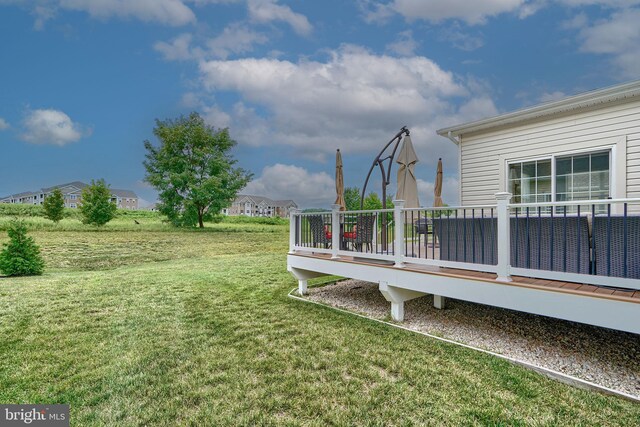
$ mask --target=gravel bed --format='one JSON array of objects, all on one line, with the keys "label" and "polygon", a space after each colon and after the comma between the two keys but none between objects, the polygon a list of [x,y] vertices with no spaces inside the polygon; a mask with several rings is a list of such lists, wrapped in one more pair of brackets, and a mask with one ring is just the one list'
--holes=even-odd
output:
[{"label": "gravel bed", "polygon": [[[405,303],[405,319],[402,326],[501,354],[542,367],[555,370],[585,380],[640,398],[640,336],[633,334],[473,303],[448,298],[445,311],[433,308],[433,296],[428,295]],[[380,319],[389,319],[390,305],[378,290],[378,284],[354,280],[345,280],[332,285],[309,289],[308,299]]]}]

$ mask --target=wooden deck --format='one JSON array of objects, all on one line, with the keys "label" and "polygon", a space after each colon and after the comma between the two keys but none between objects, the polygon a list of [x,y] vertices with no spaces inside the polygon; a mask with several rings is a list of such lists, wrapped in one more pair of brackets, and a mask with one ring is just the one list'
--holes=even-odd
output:
[{"label": "wooden deck", "polygon": [[[511,276],[512,282],[496,281],[496,274],[467,270],[419,265],[407,262],[405,265],[404,270],[433,275],[440,275],[448,277],[472,279],[508,286],[515,286],[569,294],[594,297],[618,301],[630,302],[640,304],[640,291],[628,290],[611,287],[569,282],[549,280],[517,276]],[[307,252],[297,252],[295,256],[311,257],[339,262],[373,266],[384,268],[396,268],[391,264],[358,258],[342,256],[338,259],[332,260],[330,254]]]}]

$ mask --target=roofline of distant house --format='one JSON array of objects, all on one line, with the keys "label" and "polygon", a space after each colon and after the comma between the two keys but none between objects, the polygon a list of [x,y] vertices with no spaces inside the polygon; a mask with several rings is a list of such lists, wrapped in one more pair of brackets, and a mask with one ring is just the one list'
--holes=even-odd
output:
[{"label": "roofline of distant house", "polygon": [[444,128],[437,130],[437,134],[452,139],[455,143],[455,138],[461,135],[480,131],[484,131],[503,126],[512,125],[553,115],[592,107],[594,106],[640,96],[640,80],[587,92],[559,100],[545,103],[485,119]]}]

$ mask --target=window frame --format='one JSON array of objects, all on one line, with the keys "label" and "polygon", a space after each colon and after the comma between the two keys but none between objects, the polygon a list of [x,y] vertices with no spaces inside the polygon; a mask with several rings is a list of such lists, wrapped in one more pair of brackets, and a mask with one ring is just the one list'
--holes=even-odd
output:
[{"label": "window frame", "polygon": [[617,171],[616,170],[616,145],[603,146],[573,150],[545,155],[505,159],[504,168],[504,183],[506,191],[509,191],[509,167],[513,164],[519,164],[527,162],[549,160],[551,161],[551,202],[557,202],[557,195],[556,182],[557,178],[556,163],[559,158],[571,157],[575,156],[608,152],[609,156],[609,198],[614,198],[617,193],[616,182]]}]

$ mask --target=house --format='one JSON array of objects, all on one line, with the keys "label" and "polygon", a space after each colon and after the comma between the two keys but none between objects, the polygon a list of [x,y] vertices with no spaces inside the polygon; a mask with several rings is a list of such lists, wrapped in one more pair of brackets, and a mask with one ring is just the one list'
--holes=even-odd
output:
[{"label": "house", "polygon": [[238,216],[242,215],[247,216],[276,217],[280,217],[285,218],[289,217],[291,209],[297,208],[296,203],[291,200],[273,200],[263,196],[243,195],[238,195],[229,208],[223,209],[223,214],[231,216]]},{"label": "house", "polygon": [[494,201],[495,192],[511,191],[514,203],[566,201],[584,199],[640,197],[640,80],[571,97],[487,119],[439,130],[437,134],[450,138],[459,148],[460,200],[462,205],[480,204]]},{"label": "house", "polygon": [[[23,204],[42,205],[45,198],[51,194],[56,189],[60,189],[63,195],[65,207],[72,208],[77,208],[81,202],[82,189],[88,185],[79,181],[74,182],[43,188],[38,191],[32,192],[23,192],[0,199],[0,203],[10,203]],[[138,197],[134,192],[130,190],[110,189],[111,193],[111,200],[121,209],[138,210]]]},{"label": "house", "polygon": [[[299,293],[305,293],[308,279],[323,275],[335,275],[374,282],[391,305],[392,318],[400,322],[404,316],[404,302],[426,294],[433,294],[436,308],[444,308],[448,297],[640,334],[640,80],[578,95],[486,119],[444,128],[436,132],[458,146],[459,157],[460,207],[404,209],[402,201],[394,202],[394,222],[380,221],[383,212],[314,214],[292,213],[288,270],[299,280]],[[348,223],[363,224],[362,216],[374,217],[377,230],[358,229],[362,235],[359,244],[352,244],[343,228]],[[433,238],[416,227],[427,217]]]}]

